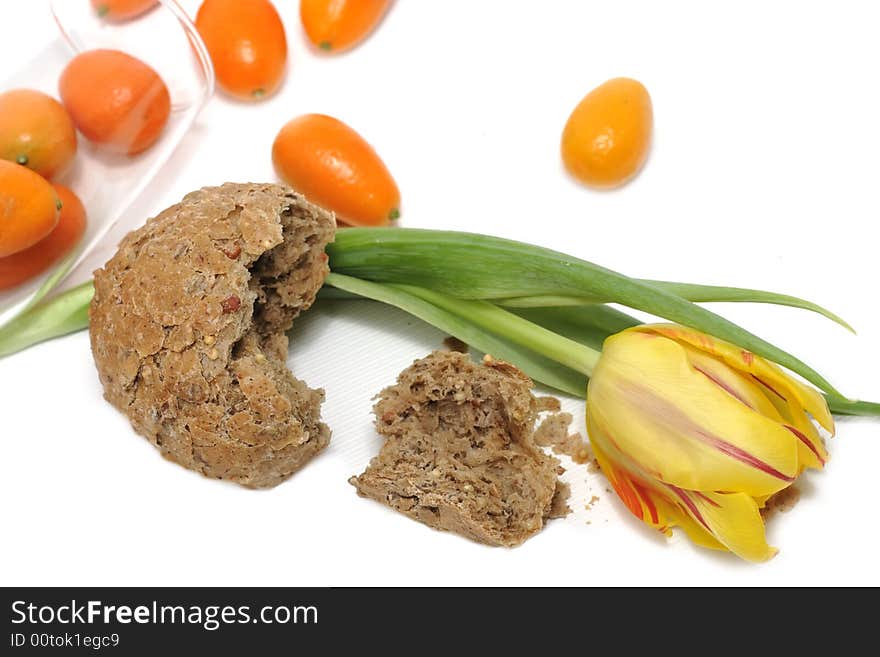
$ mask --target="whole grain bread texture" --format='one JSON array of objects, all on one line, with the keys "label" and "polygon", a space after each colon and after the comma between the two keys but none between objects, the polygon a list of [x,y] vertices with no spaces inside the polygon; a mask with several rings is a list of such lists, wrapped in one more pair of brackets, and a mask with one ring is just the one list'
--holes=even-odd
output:
[{"label": "whole grain bread texture", "polygon": [[361,496],[372,498],[436,529],[452,531],[479,542],[495,546],[516,546],[541,530],[546,519],[567,513],[568,487],[557,479],[562,470],[558,460],[542,451],[533,440],[536,417],[544,405],[531,394],[532,380],[512,365],[486,357],[482,363],[474,363],[467,354],[437,350],[404,370],[393,385],[382,391],[374,408],[376,429],[385,439],[384,445],[363,473],[349,480]]},{"label": "whole grain bread texture", "polygon": [[328,271],[324,246],[334,238],[335,222],[333,215],[311,204],[288,187],[272,184],[226,184],[194,191],[126,237],[113,258],[95,274],[95,294],[89,312],[92,351],[106,399],[129,418],[135,430],[156,446],[165,457],[209,477],[229,480],[250,487],[271,487],[285,480],[328,444],[331,433],[319,416],[324,391],[311,389],[286,368],[288,341],[286,334],[296,316],[310,307]]}]

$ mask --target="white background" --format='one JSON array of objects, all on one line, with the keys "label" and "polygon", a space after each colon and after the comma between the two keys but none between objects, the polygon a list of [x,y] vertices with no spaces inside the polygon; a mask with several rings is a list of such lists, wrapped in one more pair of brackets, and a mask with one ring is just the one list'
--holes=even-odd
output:
[{"label": "white background", "polygon": [[[327,112],[351,124],[374,145],[397,179],[404,199],[402,225],[478,231],[541,243],[637,276],[767,288],[808,297],[839,312],[860,330],[856,338],[822,318],[790,308],[715,306],[716,310],[809,361],[851,396],[880,399],[880,313],[877,300],[880,124],[878,9],[870,2],[496,2],[399,0],[371,40],[346,56],[320,57],[306,47],[295,0],[275,0],[285,21],[290,48],[289,75],[279,96],[255,106],[214,98],[169,164],[125,217],[134,226],[197,187],[229,181],[275,180],[269,153],[273,137],[285,121],[304,112]],[[880,458],[880,422],[841,420],[827,471],[806,476],[798,506],[770,522],[768,537],[782,552],[760,566],[692,547],[681,535],[667,541],[630,517],[599,475],[570,467],[576,512],[514,550],[489,548],[420,525],[358,496],[345,480],[362,469],[380,444],[371,427],[371,397],[412,360],[439,346],[443,335],[404,315],[366,302],[317,307],[297,323],[289,361],[297,376],[328,391],[323,415],[334,432],[330,448],[289,481],[270,491],[252,491],[204,478],[166,461],[103,400],[84,332],[0,361],[0,583],[7,585],[174,585],[553,584],[604,585],[879,584],[876,481]],[[566,177],[557,149],[561,129],[571,109],[593,86],[621,74],[638,78],[653,95],[656,129],[653,150],[643,173],[631,184],[615,192],[591,192]],[[55,36],[43,0],[0,2],[0,80]],[[582,402],[567,402],[582,430]]]}]

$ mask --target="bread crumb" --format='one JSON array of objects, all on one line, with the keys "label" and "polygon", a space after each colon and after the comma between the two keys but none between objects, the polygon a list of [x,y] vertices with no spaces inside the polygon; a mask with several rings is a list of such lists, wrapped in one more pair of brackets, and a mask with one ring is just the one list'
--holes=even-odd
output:
[{"label": "bread crumb", "polygon": [[555,493],[551,503],[550,509],[546,518],[561,518],[567,516],[571,511],[568,501],[571,493],[569,484],[560,481],[557,485]]},{"label": "bread crumb", "polygon": [[586,463],[593,458],[590,448],[579,433],[568,434],[568,430],[572,419],[572,414],[561,412],[546,417],[535,432],[535,440],[538,445],[552,448],[554,453],[568,456],[577,463]]},{"label": "bread crumb", "polygon": [[547,412],[552,411],[557,412],[561,410],[561,403],[556,397],[548,396],[535,398],[538,412]]},{"label": "bread crumb", "polygon": [[568,433],[568,428],[572,420],[571,414],[567,413],[555,413],[544,419],[534,433],[534,438],[537,445],[544,447],[554,447],[561,442],[567,439]]}]

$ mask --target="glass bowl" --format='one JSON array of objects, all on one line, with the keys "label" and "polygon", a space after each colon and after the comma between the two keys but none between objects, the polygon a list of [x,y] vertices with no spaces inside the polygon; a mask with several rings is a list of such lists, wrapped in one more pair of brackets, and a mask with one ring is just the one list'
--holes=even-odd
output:
[{"label": "glass bowl", "polygon": [[42,275],[10,290],[0,292],[0,326],[43,297],[63,281],[107,236],[118,220],[169,158],[214,90],[214,72],[207,50],[191,20],[175,0],[160,0],[156,7],[139,17],[125,22],[110,22],[99,17],[88,0],[52,0],[50,7],[60,33],[37,56],[0,84],[0,92],[17,88],[36,89],[58,99],[58,80],[67,63],[79,52],[100,48],[121,50],[144,61],[156,70],[168,87],[172,105],[168,122],[159,140],[144,152],[134,156],[110,153],[78,134],[77,154],[71,167],[54,181],[70,187],[84,203],[88,218],[86,233],[76,248]]}]

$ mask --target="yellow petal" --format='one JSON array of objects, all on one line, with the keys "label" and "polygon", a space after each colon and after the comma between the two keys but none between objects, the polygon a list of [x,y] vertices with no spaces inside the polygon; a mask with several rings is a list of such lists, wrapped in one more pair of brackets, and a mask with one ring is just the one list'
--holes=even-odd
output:
[{"label": "yellow petal", "polygon": [[766,541],[764,524],[756,501],[749,496],[741,493],[715,493],[675,489],[680,508],[688,513],[698,526],[713,536],[721,545],[746,560],[756,562],[765,561],[771,558],[777,553],[776,549],[769,546]]},{"label": "yellow petal", "polygon": [[825,445],[818,431],[802,406],[792,397],[787,400],[771,393],[768,397],[781,417],[783,425],[798,439],[798,450],[799,472],[806,468],[822,469],[830,458]]},{"label": "yellow petal", "polygon": [[732,368],[723,361],[684,343],[680,343],[686,351],[687,358],[694,370],[700,373],[720,388],[748,407],[766,417],[778,422],[783,419],[778,409],[765,393],[762,387],[751,378]]},{"label": "yellow petal", "polygon": [[806,468],[822,469],[830,458],[824,443],[812,422],[803,411],[793,413],[789,417],[786,426],[798,439],[798,457],[801,471]]},{"label": "yellow petal", "polygon": [[667,516],[674,519],[674,526],[681,528],[692,542],[701,547],[722,551],[729,551],[728,548],[718,541],[715,537],[679,508],[663,499],[659,505]]},{"label": "yellow petal", "polygon": [[763,509],[765,506],[767,501],[776,494],[772,494],[770,495],[760,496],[754,498],[757,505],[759,509]]},{"label": "yellow petal", "polygon": [[619,452],[630,458],[648,475],[686,490],[716,490],[744,492],[752,496],[772,494],[790,484],[798,472],[797,438],[778,421],[751,408],[691,365],[685,347],[656,333],[625,331],[606,340],[603,355],[589,383],[588,404],[592,418]]},{"label": "yellow petal", "polygon": [[834,430],[834,422],[824,397],[813,388],[802,383],[786,373],[778,366],[746,350],[693,329],[673,324],[642,325],[630,330],[650,331],[691,345],[700,350],[718,357],[735,369],[749,374],[766,389],[769,395],[775,395],[787,401],[793,399],[805,409],[828,431],[833,434]]},{"label": "yellow petal", "polygon": [[620,499],[635,517],[658,530],[666,535],[671,535],[670,526],[675,523],[664,513],[670,509],[668,504],[659,505],[656,497],[648,487],[645,481],[637,479],[633,474],[613,462],[603,450],[601,446],[601,440],[591,440],[594,453],[602,471],[608,479]]},{"label": "yellow petal", "polygon": [[[695,519],[681,500],[676,498],[676,490],[658,482],[642,478],[633,472],[629,471],[606,454],[600,446],[602,441],[595,433],[591,433],[593,450],[602,471],[606,476],[623,503],[634,516],[646,524],[669,536],[673,527],[679,526],[695,544],[711,549],[729,551],[728,547],[717,539],[710,530],[708,525],[703,525]],[[661,486],[664,492],[657,490],[656,486]],[[705,518],[701,516],[701,521],[705,523]]]},{"label": "yellow petal", "polygon": [[[629,511],[640,520],[668,536],[672,527],[679,526],[695,544],[711,549],[735,552],[738,556],[751,561],[763,561],[772,557],[777,551],[767,545],[758,503],[747,495],[687,491],[646,477],[611,445],[604,442],[607,438],[587,416],[587,424],[594,452],[600,467]],[[608,454],[603,447],[610,448]]]},{"label": "yellow petal", "polygon": [[804,410],[793,396],[787,401],[774,394],[767,394],[764,387],[751,377],[747,377],[733,369],[725,362],[685,344],[685,349],[692,367],[742,403],[763,415],[781,423],[798,439],[798,450],[799,473],[805,468],[821,469],[829,458],[825,446],[812,422]]}]

